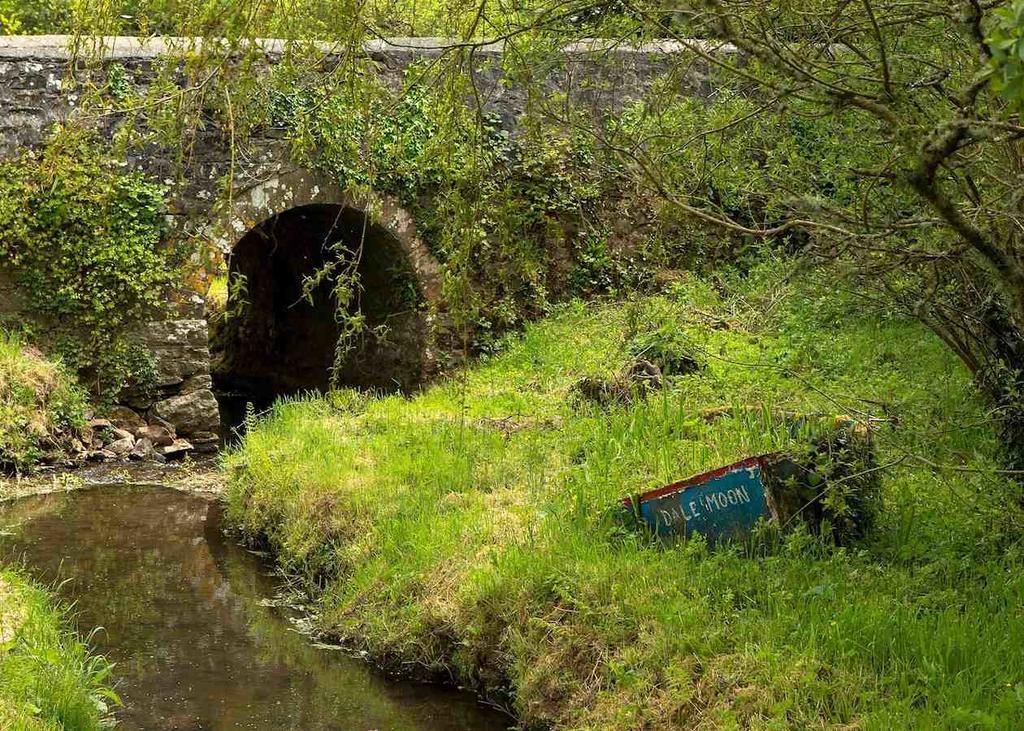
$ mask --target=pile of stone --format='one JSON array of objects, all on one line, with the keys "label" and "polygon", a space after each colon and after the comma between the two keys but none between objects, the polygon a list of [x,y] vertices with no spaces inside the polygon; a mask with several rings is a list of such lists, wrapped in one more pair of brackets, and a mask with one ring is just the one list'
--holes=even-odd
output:
[{"label": "pile of stone", "polygon": [[[154,358],[154,377],[150,382],[121,394],[119,402],[124,409],[117,409],[126,425],[114,424],[131,432],[127,425],[143,420],[149,423],[174,425],[178,435],[186,438],[199,451],[214,451],[218,445],[220,423],[218,405],[212,390],[206,322],[200,309],[194,312],[181,312],[189,318],[147,322],[139,334],[139,342]],[[181,302],[179,308],[190,308],[197,303]],[[132,412],[137,416],[133,419],[126,414]],[[111,420],[116,421],[112,413]]]},{"label": "pile of stone", "polygon": [[665,380],[661,369],[656,365],[644,359],[636,359],[625,369],[610,379],[590,377],[585,377],[576,382],[570,389],[570,397],[577,402],[588,402],[596,404],[604,408],[616,405],[628,405],[637,400],[641,400],[651,393],[665,387]]},{"label": "pile of stone", "polygon": [[166,462],[170,460],[180,459],[193,452],[208,452],[216,450],[218,441],[217,435],[213,432],[201,433],[188,439],[178,435],[173,424],[159,415],[151,413],[144,417],[127,407],[117,406],[110,410],[106,418],[93,418],[82,434],[80,455],[87,461],[110,461],[121,460]]}]

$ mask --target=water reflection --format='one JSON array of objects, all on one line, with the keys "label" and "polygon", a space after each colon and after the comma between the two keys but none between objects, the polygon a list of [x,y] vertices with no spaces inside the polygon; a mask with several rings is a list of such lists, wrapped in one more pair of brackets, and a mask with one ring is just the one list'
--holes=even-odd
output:
[{"label": "water reflection", "polygon": [[263,600],[274,593],[274,583],[258,559],[222,537],[217,505],[165,488],[105,488],[21,500],[0,511],[0,533],[6,532],[0,552],[7,560],[23,558],[29,569],[45,582],[69,578],[60,591],[74,603],[80,628],[103,627],[94,642],[117,665],[118,689],[126,705],[118,716],[124,729],[220,730],[225,729],[289,729],[308,731],[390,729],[414,731],[497,730],[510,725],[504,716],[479,707],[469,696],[431,686],[386,680],[356,660],[314,647],[294,630],[281,611],[264,605]]}]

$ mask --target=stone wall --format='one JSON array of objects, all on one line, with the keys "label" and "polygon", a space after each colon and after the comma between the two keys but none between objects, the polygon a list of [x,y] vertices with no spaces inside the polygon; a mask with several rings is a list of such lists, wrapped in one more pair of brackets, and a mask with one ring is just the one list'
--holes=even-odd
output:
[{"label": "stone wall", "polygon": [[174,318],[146,323],[140,330],[139,339],[154,357],[157,380],[143,392],[133,392],[126,395],[123,402],[151,423],[165,422],[199,451],[210,451],[216,448],[219,441],[220,422],[217,401],[212,390],[207,322],[204,316],[201,298],[191,308],[179,307]]},{"label": "stone wall", "polygon": [[[197,132],[182,176],[175,151],[150,146],[130,151],[127,163],[171,185],[173,227],[180,233],[212,242],[212,250],[225,253],[253,226],[296,205],[331,203],[356,206],[334,183],[293,165],[283,130],[265,129],[246,139],[244,154],[232,156],[227,133],[214,127]],[[102,76],[112,63],[120,64],[129,83],[142,88],[154,77],[154,64],[188,44],[181,39],[104,38],[92,40],[90,54],[75,53],[67,36],[0,37],[0,157],[40,145],[53,124],[75,119],[79,100],[75,78]],[[145,324],[138,337],[155,356],[159,381],[149,394],[131,394],[125,404],[145,415],[170,422],[185,436],[202,445],[213,444],[217,423],[217,404],[211,391],[208,335],[201,297],[187,293],[174,298],[167,320]],[[564,92],[568,104],[597,112],[616,109],[645,92],[671,61],[670,56],[683,50],[678,44],[664,43],[634,48],[595,43],[567,47],[557,65],[537,71],[551,89]],[[528,101],[524,89],[503,82],[501,63],[502,46],[496,44],[475,49],[477,85],[485,107],[512,132]],[[411,63],[450,52],[450,43],[442,39],[395,39],[370,42],[364,49],[386,82],[397,86]],[[398,239],[416,275],[425,299],[439,295],[438,267],[417,236],[413,220],[395,202],[384,197],[382,221]],[[708,95],[712,89],[705,66],[699,59],[679,82],[698,95]],[[222,178],[232,169],[235,190],[230,207],[218,201]],[[266,40],[259,45],[268,65],[281,58],[282,43]],[[124,120],[113,114],[89,121],[110,133]],[[17,309],[15,293],[6,292],[7,306]],[[324,47],[326,68],[330,66],[330,47]]]}]

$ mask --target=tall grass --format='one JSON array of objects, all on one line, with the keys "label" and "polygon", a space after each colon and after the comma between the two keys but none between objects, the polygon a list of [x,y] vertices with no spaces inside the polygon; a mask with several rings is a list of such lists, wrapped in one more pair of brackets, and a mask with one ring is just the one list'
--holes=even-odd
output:
[{"label": "tall grass", "polygon": [[[836,295],[786,282],[768,269],[715,286],[691,279],[662,296],[601,305],[569,304],[509,342],[504,352],[412,398],[371,398],[348,392],[278,404],[227,459],[229,519],[245,533],[269,542],[287,568],[308,580],[324,628],[405,669],[447,674],[497,695],[505,691],[524,722],[569,728],[898,727],[1012,727],[1024,724],[1024,575],[1019,538],[1022,517],[1017,487],[996,473],[994,436],[965,371],[927,331],[881,311],[854,317]],[[868,542],[840,549],[798,528],[782,540],[710,550],[700,539],[665,547],[620,529],[608,510],[621,497],[747,456],[790,446],[791,435],[764,416],[776,409],[883,417],[876,436],[879,463],[886,465],[883,516]],[[637,404],[603,409],[574,400],[572,386],[582,376],[608,376],[623,367],[636,343],[654,338],[687,349],[706,366]],[[700,413],[711,406],[754,404],[764,408],[709,422]]]},{"label": "tall grass", "polygon": [[7,471],[23,470],[29,468],[47,452],[59,451],[67,446],[75,430],[83,425],[87,399],[72,374],[68,373],[60,363],[49,360],[39,351],[25,344],[20,335],[0,329],[0,470]]},{"label": "tall grass", "polygon": [[88,731],[113,726],[109,710],[118,703],[117,696],[106,685],[112,666],[101,657],[90,654],[84,643],[64,627],[65,616],[52,606],[50,595],[12,569],[0,569],[0,728],[12,731],[58,729],[69,731]]}]

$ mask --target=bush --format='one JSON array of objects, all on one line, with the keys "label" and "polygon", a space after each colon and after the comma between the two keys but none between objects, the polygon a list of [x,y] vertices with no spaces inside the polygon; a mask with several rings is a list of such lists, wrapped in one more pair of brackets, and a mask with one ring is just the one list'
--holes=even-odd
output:
[{"label": "bush", "polygon": [[152,366],[130,338],[131,326],[161,308],[183,252],[162,245],[166,232],[164,190],[139,173],[127,172],[103,154],[93,138],[81,132],[57,131],[39,157],[28,154],[0,164],[0,258],[28,296],[28,305],[69,368],[81,374],[98,395],[116,395],[128,382],[144,382]]}]

